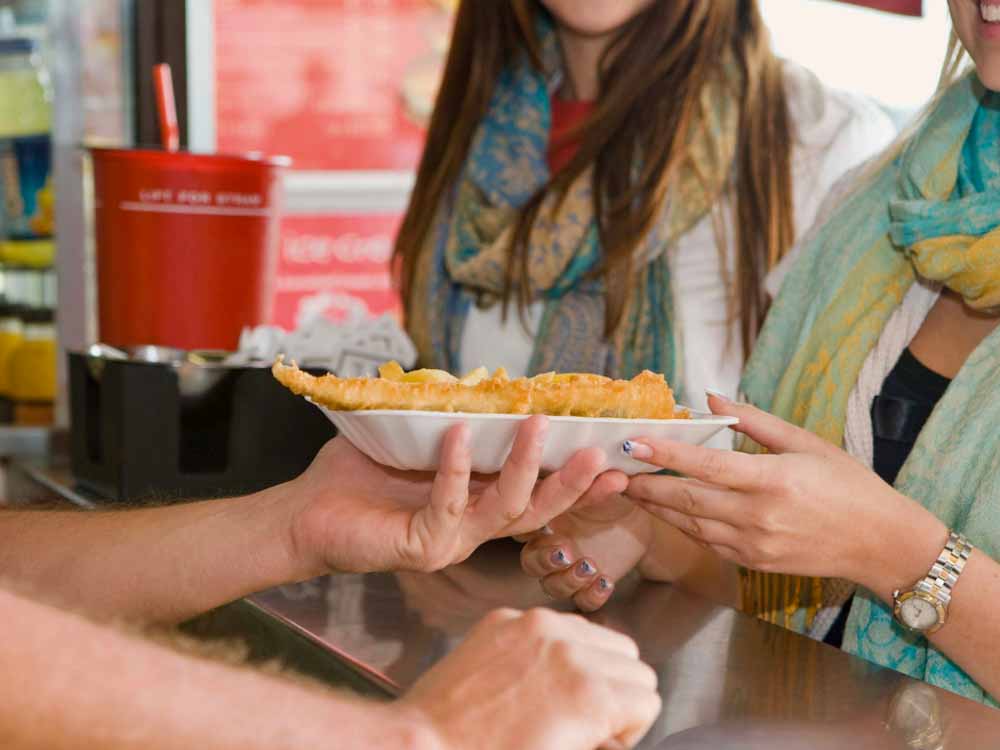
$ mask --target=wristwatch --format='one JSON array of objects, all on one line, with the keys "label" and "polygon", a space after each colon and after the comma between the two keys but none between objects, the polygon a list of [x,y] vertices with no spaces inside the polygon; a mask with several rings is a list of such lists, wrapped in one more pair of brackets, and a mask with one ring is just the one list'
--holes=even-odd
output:
[{"label": "wristwatch", "polygon": [[903,592],[897,590],[893,592],[894,616],[903,625],[911,630],[929,634],[936,632],[944,625],[953,589],[974,547],[962,534],[952,531],[944,548],[927,575],[910,590]]}]

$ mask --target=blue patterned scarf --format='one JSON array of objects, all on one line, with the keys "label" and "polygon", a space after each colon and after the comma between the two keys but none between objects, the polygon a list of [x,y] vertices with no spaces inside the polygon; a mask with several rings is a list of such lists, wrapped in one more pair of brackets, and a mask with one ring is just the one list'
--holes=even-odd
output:
[{"label": "blue patterned scarf", "polygon": [[[680,170],[663,218],[641,242],[636,258],[637,270],[622,324],[610,341],[605,339],[605,284],[593,274],[602,260],[602,250],[593,210],[592,171],[587,169],[563,197],[548,192],[529,237],[530,299],[545,303],[528,370],[530,374],[549,371],[598,373],[627,378],[645,369],[663,373],[672,384],[678,383],[679,346],[675,338],[670,274],[665,250],[711,210],[727,182],[734,152],[738,113],[735,98],[723,94],[721,84],[704,87],[701,121],[693,128],[689,163]],[[540,32],[545,70],[538,70],[525,58],[500,76],[485,118],[473,138],[468,159],[447,205],[442,207],[416,270],[407,324],[424,365],[455,371],[460,367],[459,346],[468,311],[473,304],[496,304],[503,291],[510,238],[523,206],[550,180],[547,157],[551,119],[549,82],[561,74],[561,57],[554,29],[543,25]]]}]

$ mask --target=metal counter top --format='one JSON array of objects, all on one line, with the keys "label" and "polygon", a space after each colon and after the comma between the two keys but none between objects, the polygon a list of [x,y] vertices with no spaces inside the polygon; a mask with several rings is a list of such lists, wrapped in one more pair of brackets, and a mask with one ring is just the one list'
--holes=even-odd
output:
[{"label": "metal counter top", "polygon": [[[640,747],[647,748],[768,748],[773,750],[843,748],[960,748],[966,750],[1000,747],[1000,712],[879,668],[840,651],[664,585],[630,582],[620,586],[609,606],[591,618],[633,636],[639,644],[644,659],[659,671],[663,713]],[[550,604],[536,582],[520,573],[514,544],[496,543],[480,550],[470,561],[437,574],[406,573],[332,576],[267,591],[249,598],[255,606],[324,646],[373,684],[395,694],[403,691],[458,643],[466,630],[489,610],[499,606],[530,607]]]},{"label": "metal counter top", "polygon": [[[631,635],[639,643],[643,658],[659,672],[663,712],[640,747],[685,750],[700,748],[755,750],[914,748],[920,750],[976,750],[1000,747],[1000,712],[869,664],[832,648],[665,585],[632,581],[620,582],[611,603],[590,619]],[[330,576],[262,592],[238,604],[254,615],[250,618],[319,647],[302,653],[318,662],[328,655],[337,661],[314,665],[317,678],[341,664],[356,673],[370,695],[401,693],[455,646],[469,627],[494,607],[552,606],[535,581],[520,573],[517,544],[501,542],[482,547],[468,562],[434,574],[407,573]],[[77,490],[65,465],[16,461],[11,475],[29,495],[40,491],[86,508],[94,499]],[[225,628],[226,634],[250,636],[245,616]],[[288,656],[271,650],[267,658]]]}]

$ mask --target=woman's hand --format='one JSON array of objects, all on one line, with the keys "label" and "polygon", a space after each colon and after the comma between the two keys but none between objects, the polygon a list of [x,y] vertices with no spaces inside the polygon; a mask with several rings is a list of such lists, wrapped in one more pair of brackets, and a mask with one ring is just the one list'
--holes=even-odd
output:
[{"label": "woman's hand", "polygon": [[[538,415],[521,423],[511,453],[499,474],[491,477],[472,476],[468,428],[462,424],[451,429],[444,440],[437,474],[399,471],[376,464],[340,436],[327,444],[304,474],[281,489],[293,509],[289,547],[291,555],[301,563],[304,578],[333,570],[361,572],[397,569],[431,571],[462,561],[487,540],[536,530],[572,506],[594,484],[605,457],[598,448],[578,452],[558,471],[539,481],[539,469],[548,420]],[[611,473],[599,486],[620,491],[626,482]]]},{"label": "woman's hand", "polygon": [[640,439],[628,443],[632,457],[681,473],[687,478],[647,475],[631,478],[626,494],[639,505],[704,544],[724,559],[762,571],[850,579],[884,595],[886,587],[910,584],[924,573],[948,535],[943,524],[917,503],[905,497],[843,451],[811,433],[754,408],[711,397],[710,406],[715,413],[740,417],[740,424],[734,427],[769,450],[769,454],[751,455],[671,442]]},{"label": "woman's hand", "polygon": [[[635,568],[647,553],[652,538],[651,527],[652,517],[618,492],[602,492],[602,486],[595,486],[568,512],[550,522],[546,532],[533,534],[522,549],[521,562],[525,574],[540,579],[543,590],[553,599],[571,599],[578,608],[584,611],[595,611],[604,605],[612,595],[616,582]],[[619,481],[626,482],[623,474]]]}]

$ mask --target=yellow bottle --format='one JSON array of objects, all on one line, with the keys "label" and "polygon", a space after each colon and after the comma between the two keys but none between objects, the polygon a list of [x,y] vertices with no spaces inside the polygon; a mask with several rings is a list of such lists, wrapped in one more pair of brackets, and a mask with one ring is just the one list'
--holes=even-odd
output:
[{"label": "yellow bottle", "polygon": [[0,306],[0,424],[6,424],[13,421],[13,404],[8,371],[11,353],[21,344],[23,336],[23,326],[16,306],[3,302]]},{"label": "yellow bottle", "polygon": [[19,425],[51,425],[54,418],[54,403],[56,392],[56,345],[53,310],[47,309],[32,309],[21,315],[24,326],[22,339],[9,355],[7,374],[13,406],[14,424]]}]

